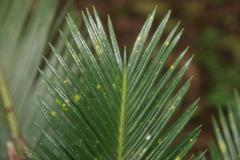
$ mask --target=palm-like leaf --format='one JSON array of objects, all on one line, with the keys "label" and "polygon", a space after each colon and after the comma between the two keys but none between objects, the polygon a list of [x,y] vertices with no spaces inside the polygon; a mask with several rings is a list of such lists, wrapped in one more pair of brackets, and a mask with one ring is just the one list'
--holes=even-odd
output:
[{"label": "palm-like leaf", "polygon": [[50,148],[47,143],[42,143],[42,151],[37,152],[38,156],[31,152],[29,154],[30,158],[35,159],[113,159],[121,160],[126,159],[135,159],[139,160],[144,159],[174,159],[178,160],[182,159],[193,145],[199,132],[199,127],[192,131],[185,140],[173,147],[171,145],[190,118],[196,109],[197,100],[171,126],[169,121],[181,102],[190,85],[190,80],[186,81],[180,89],[176,89],[177,85],[184,75],[190,63],[191,59],[184,64],[179,71],[175,71],[186,52],[187,49],[182,52],[172,65],[168,69],[164,68],[167,60],[170,54],[174,48],[183,31],[177,31],[178,25],[175,26],[162,45],[158,48],[159,41],[170,14],[166,15],[155,32],[149,43],[147,43],[148,34],[154,19],[155,10],[149,15],[140,32],[130,54],[129,55],[126,46],[122,52],[118,46],[110,18],[108,18],[108,25],[109,37],[106,33],[96,11],[92,15],[87,11],[83,15],[83,19],[91,42],[85,41],[82,34],[78,30],[74,22],[70,16],[67,17],[67,23],[73,38],[66,38],[63,33],[62,36],[68,49],[66,54],[71,56],[70,63],[66,61],[63,57],[59,55],[53,46],[52,49],[61,68],[56,68],[47,61],[48,65],[57,80],[52,80],[43,72],[41,72],[44,78],[50,93],[54,100],[53,104],[41,98],[43,112],[53,131],[48,132],[42,131],[45,135],[53,144],[55,149]]},{"label": "palm-like leaf", "polygon": [[227,115],[224,115],[223,111],[219,110],[220,123],[219,125],[214,117],[213,122],[213,124],[215,131],[218,147],[212,146],[211,152],[212,158],[214,160],[222,160],[235,160],[240,159],[240,126],[238,123],[240,119],[240,100],[238,94],[236,93],[235,95],[236,99],[234,103],[230,104],[228,108]]},{"label": "palm-like leaf", "polygon": [[[58,4],[58,0],[39,0],[35,1],[29,0],[0,0],[0,66],[0,136],[0,159],[2,160],[7,159],[6,150],[7,148],[6,143],[9,141],[14,141],[16,143],[14,139],[13,132],[15,132],[13,128],[17,128],[18,136],[23,136],[24,141],[32,147],[35,146],[36,141],[39,137],[38,130],[34,125],[34,122],[37,121],[43,125],[39,112],[39,106],[34,95],[36,91],[42,96],[46,90],[40,83],[40,78],[37,74],[37,66],[41,63],[42,55],[47,54],[47,49],[46,47],[48,43],[53,37],[55,32],[64,16],[60,15],[56,20],[54,18]],[[3,95],[6,94],[10,99],[10,107],[3,104],[6,100]],[[60,40],[56,40],[57,43]]]}]

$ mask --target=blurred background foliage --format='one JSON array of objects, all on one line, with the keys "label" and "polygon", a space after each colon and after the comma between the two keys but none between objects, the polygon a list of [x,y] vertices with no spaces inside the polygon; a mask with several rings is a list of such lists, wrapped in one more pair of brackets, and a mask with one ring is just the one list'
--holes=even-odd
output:
[{"label": "blurred background foliage", "polygon": [[191,66],[189,71],[189,75],[194,75],[192,86],[185,103],[188,104],[199,96],[201,100],[198,113],[195,116],[189,127],[193,126],[197,124],[203,123],[203,131],[199,139],[198,144],[195,149],[197,150],[206,148],[213,136],[211,121],[211,116],[216,113],[217,107],[227,105],[225,104],[232,100],[233,90],[240,89],[240,4],[240,0],[151,0],[77,0],[75,4],[80,10],[93,5],[100,11],[104,18],[109,13],[113,19],[113,23],[116,29],[118,40],[121,47],[125,45],[130,48],[136,37],[148,13],[157,5],[158,9],[157,19],[160,21],[164,14],[171,8],[172,14],[167,30],[170,30],[174,24],[181,20],[181,26],[184,27],[184,35],[178,46],[175,50],[176,54],[185,47],[189,45],[190,49],[188,56],[195,55],[194,61]]}]

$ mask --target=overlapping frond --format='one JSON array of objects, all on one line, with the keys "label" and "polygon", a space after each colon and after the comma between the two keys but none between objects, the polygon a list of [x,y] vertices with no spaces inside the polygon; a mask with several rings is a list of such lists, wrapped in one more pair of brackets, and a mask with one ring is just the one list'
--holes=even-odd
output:
[{"label": "overlapping frond", "polygon": [[49,147],[47,143],[41,143],[42,151],[37,152],[37,156],[34,152],[29,152],[29,157],[33,159],[112,159],[120,160],[127,159],[135,160],[150,159],[179,160],[183,158],[195,142],[196,138],[200,131],[200,126],[195,129],[181,142],[172,146],[174,141],[193,114],[196,109],[197,101],[192,104],[173,124],[169,122],[179,106],[190,85],[191,78],[184,83],[181,87],[177,87],[186,72],[191,61],[191,57],[183,66],[178,66],[188,49],[183,50],[170,67],[166,67],[166,62],[182,34],[182,30],[178,31],[178,23],[160,46],[160,39],[170,15],[169,11],[157,28],[151,39],[148,34],[152,25],[156,9],[149,15],[141,30],[131,51],[124,47],[123,49],[119,48],[110,18],[108,16],[108,34],[105,30],[95,9],[93,9],[93,15],[87,10],[81,13],[90,41],[86,41],[83,33],[79,31],[76,25],[70,15],[67,16],[67,22],[72,38],[67,38],[60,32],[67,48],[65,55],[69,55],[71,64],[63,58],[53,46],[51,47],[60,67],[59,69],[46,60],[49,68],[57,80],[51,80],[44,72],[40,71],[43,77],[54,102],[47,101],[43,98],[40,98],[44,115],[51,127],[51,133],[42,131],[51,143],[55,146],[54,149]]},{"label": "overlapping frond", "polygon": [[[31,0],[0,0],[0,74],[1,72],[0,79],[4,81],[4,86],[8,92],[8,96],[11,100],[11,106],[4,106],[4,93],[0,92],[0,159],[2,160],[7,159],[7,142],[12,141],[16,143],[11,129],[11,125],[8,119],[10,117],[14,117],[19,136],[24,139],[23,141],[32,147],[35,146],[40,136],[39,131],[35,126],[35,122],[42,123],[44,119],[40,117],[40,108],[38,104],[38,99],[34,97],[36,92],[43,97],[47,89],[40,83],[41,79],[37,72],[37,68],[42,62],[42,56],[48,53],[48,43],[55,35],[56,31],[60,26],[65,16],[66,11],[61,13],[62,15],[56,16],[56,12],[58,4],[58,0],[39,0],[35,1]],[[56,42],[62,40],[55,37]],[[2,82],[0,85],[0,91],[3,86]]]},{"label": "overlapping frond", "polygon": [[211,149],[211,155],[213,160],[235,160],[240,159],[240,126],[238,123],[240,119],[240,101],[239,96],[236,92],[235,97],[235,102],[229,104],[228,108],[227,109],[227,114],[223,114],[223,110],[219,109],[219,124],[215,118],[213,120],[213,124],[216,136],[217,144],[217,146],[212,146]]}]

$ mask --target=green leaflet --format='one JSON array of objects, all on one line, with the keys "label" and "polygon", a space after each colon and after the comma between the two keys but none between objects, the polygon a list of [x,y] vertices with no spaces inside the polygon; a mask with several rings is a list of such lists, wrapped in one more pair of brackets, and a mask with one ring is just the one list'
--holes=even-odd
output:
[{"label": "green leaflet", "polygon": [[233,160],[240,159],[240,129],[238,123],[240,119],[240,103],[239,96],[237,92],[235,92],[235,101],[229,104],[226,116],[223,112],[223,110],[219,109],[219,124],[216,119],[215,117],[213,120],[213,125],[215,132],[217,142],[217,146],[212,145],[210,149],[211,153],[212,160],[219,159],[226,160],[224,159]]},{"label": "green leaflet", "polygon": [[[58,54],[58,50],[51,45],[52,50],[58,63],[59,67],[55,67],[52,63],[46,60],[48,67],[51,71],[54,78],[53,81],[45,72],[40,71],[51,96],[53,100],[48,101],[43,98],[39,98],[42,105],[42,111],[50,126],[49,131],[42,129],[42,132],[52,144],[45,142],[41,142],[41,150],[36,151],[32,150],[28,152],[29,158],[34,159],[94,159],[98,160],[111,159],[122,160],[127,159],[131,160],[156,159],[172,159],[179,160],[184,158],[186,154],[195,142],[196,138],[200,131],[200,126],[194,130],[180,143],[173,146],[171,145],[180,133],[193,114],[196,109],[197,101],[192,104],[173,124],[169,124],[169,120],[173,117],[189,87],[191,78],[184,83],[181,87],[177,87],[187,70],[191,60],[190,58],[183,66],[179,66],[179,62],[183,59],[187,49],[183,51],[170,67],[166,68],[166,62],[182,34],[182,30],[178,31],[178,24],[173,29],[167,37],[163,44],[159,42],[164,29],[170,15],[169,11],[159,25],[153,36],[148,44],[149,34],[153,21],[156,9],[149,15],[138,36],[131,52],[128,51],[126,47],[122,51],[118,46],[110,18],[108,16],[108,34],[105,30],[95,9],[93,9],[93,15],[87,9],[82,15],[88,37],[86,38],[84,32],[80,32],[70,15],[67,16],[67,23],[71,36],[69,37],[60,32],[67,48],[62,56]],[[204,156],[200,155],[194,159],[200,159]],[[64,56],[68,56],[68,60],[64,59]]]}]

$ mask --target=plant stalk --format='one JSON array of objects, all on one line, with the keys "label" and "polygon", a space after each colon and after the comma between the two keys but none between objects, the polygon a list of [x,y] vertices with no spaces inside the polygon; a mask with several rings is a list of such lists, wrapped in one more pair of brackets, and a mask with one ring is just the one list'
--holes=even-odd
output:
[{"label": "plant stalk", "polygon": [[14,116],[12,101],[8,90],[7,85],[4,78],[3,73],[0,68],[0,98],[2,99],[3,103],[3,107],[6,114],[6,117],[10,128],[11,134],[11,136],[15,145],[15,147],[17,151],[17,156],[22,159],[23,159],[24,155],[24,152],[25,146],[22,140],[21,139],[19,134],[17,125],[15,115]]}]

